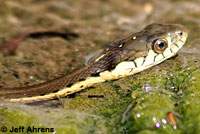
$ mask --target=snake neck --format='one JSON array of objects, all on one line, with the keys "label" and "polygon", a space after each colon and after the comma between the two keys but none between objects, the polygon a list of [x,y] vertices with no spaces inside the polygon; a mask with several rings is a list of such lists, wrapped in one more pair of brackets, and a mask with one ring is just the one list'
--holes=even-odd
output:
[{"label": "snake neck", "polygon": [[0,88],[0,97],[8,99],[16,98],[20,98],[38,96],[43,96],[51,93],[55,93],[65,88],[69,88],[78,82],[83,81],[84,81],[89,77],[98,77],[100,73],[106,70],[112,70],[118,62],[116,60],[117,51],[114,51],[113,49],[112,53],[108,53],[102,57],[97,61],[95,61],[89,65],[76,71],[72,73],[71,74],[56,78],[47,82],[35,85],[23,87],[4,88]]}]

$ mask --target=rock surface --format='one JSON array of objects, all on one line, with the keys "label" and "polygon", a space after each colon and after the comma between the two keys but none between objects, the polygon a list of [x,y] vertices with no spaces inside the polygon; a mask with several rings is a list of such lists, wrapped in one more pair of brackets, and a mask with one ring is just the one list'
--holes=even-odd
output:
[{"label": "rock surface", "polygon": [[[147,25],[154,22],[169,23],[178,23],[183,25],[189,29],[189,36],[186,44],[176,57],[170,59],[159,65],[135,75],[118,80],[97,84],[90,88],[66,98],[29,105],[1,102],[0,105],[0,127],[5,126],[9,128],[24,126],[26,130],[28,127],[45,128],[54,128],[54,133],[61,134],[130,134],[134,133],[141,134],[153,134],[168,133],[172,134],[187,133],[198,134],[200,127],[200,73],[199,69],[200,65],[200,3],[198,0],[184,1],[176,0],[167,0],[163,1],[153,0],[149,1],[141,0],[108,0],[97,1],[79,0],[62,0],[58,1],[52,0],[44,1],[24,0],[4,1],[0,3],[0,45],[20,33],[33,30],[37,31],[46,30],[51,30],[58,31],[62,30],[77,33],[79,37],[70,39],[59,37],[27,38],[21,42],[19,47],[14,54],[7,56],[0,55],[0,87],[11,87],[31,85],[43,82],[58,76],[72,72],[82,66],[84,66],[85,61],[84,57],[93,51],[97,51],[107,47],[109,43],[122,37],[130,33],[140,30]],[[177,129],[173,128],[167,115],[168,112],[173,113],[177,123]],[[99,95],[104,97],[90,98],[91,95]]]}]

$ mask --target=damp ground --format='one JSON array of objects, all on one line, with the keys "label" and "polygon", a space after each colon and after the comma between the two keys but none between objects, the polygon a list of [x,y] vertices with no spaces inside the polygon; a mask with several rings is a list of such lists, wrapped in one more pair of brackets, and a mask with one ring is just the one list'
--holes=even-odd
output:
[{"label": "damp ground", "polygon": [[[41,83],[59,76],[67,74],[85,65],[86,57],[92,53],[105,49],[111,42],[119,39],[126,35],[140,30],[149,24],[154,22],[167,23],[176,23],[181,24],[189,29],[189,36],[187,42],[178,55],[152,68],[135,75],[113,81],[97,84],[90,88],[65,98],[29,105],[1,102],[0,107],[0,127],[5,126],[9,128],[24,126],[27,131],[27,127],[46,128],[45,131],[52,127],[56,134],[129,134],[136,133],[140,134],[165,133],[175,134],[188,133],[198,134],[200,126],[200,104],[200,73],[199,69],[200,63],[200,42],[199,38],[200,30],[200,2],[194,0],[190,1],[171,0],[159,1],[153,0],[149,1],[141,0],[127,1],[115,0],[90,1],[84,0],[67,0],[53,1],[55,0],[41,1],[12,0],[14,1],[5,1],[0,3],[0,46],[16,35],[29,31],[61,31],[74,33],[78,36],[70,38],[63,38],[63,36],[55,36],[38,38],[28,37],[23,40],[20,45],[14,53],[10,55],[4,56],[0,53],[0,87],[11,87],[31,85]],[[172,113],[177,123],[177,128],[173,128],[173,124],[169,121],[168,113]]]}]

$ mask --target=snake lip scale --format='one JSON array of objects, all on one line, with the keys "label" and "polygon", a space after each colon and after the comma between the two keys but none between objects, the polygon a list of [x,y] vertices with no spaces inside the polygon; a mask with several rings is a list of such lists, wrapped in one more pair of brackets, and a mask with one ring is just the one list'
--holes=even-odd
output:
[{"label": "snake lip scale", "polygon": [[58,98],[66,96],[80,91],[86,88],[91,86],[96,83],[104,82],[110,80],[117,79],[131,75],[135,74],[158,64],[175,55],[185,43],[188,35],[188,30],[183,26],[179,24],[164,24],[154,23],[147,26],[142,30],[138,32],[133,33],[114,42],[110,44],[108,48],[103,51],[100,56],[90,62],[87,66],[80,69],[76,71],[71,74],[67,75],[39,84],[31,86],[23,87],[4,88],[0,88],[0,97],[7,101],[29,103],[29,102],[40,101]]}]

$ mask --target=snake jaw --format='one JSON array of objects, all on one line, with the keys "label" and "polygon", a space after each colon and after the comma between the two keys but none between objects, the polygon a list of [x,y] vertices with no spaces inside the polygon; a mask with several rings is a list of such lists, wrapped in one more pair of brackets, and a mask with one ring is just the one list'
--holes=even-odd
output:
[{"label": "snake jaw", "polygon": [[169,46],[171,50],[174,55],[182,48],[185,43],[187,39],[188,33],[186,32],[182,32],[182,35],[177,35],[176,40],[177,41],[171,42],[171,46]]}]

